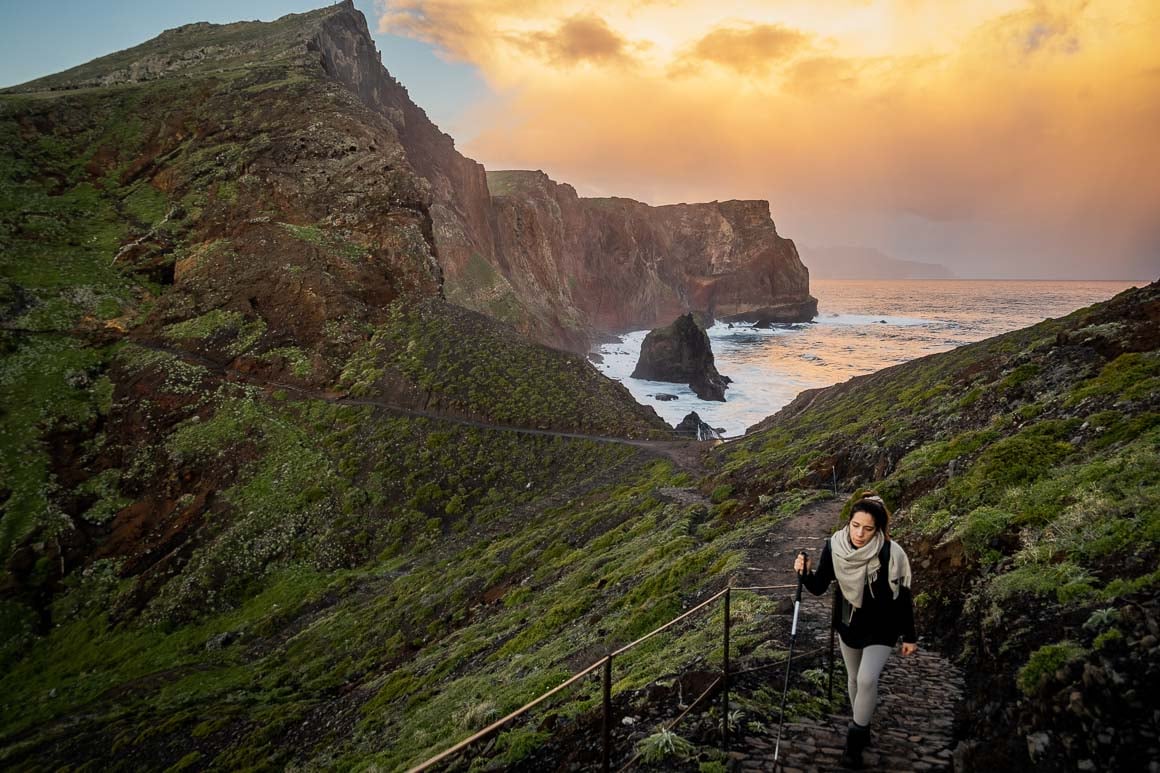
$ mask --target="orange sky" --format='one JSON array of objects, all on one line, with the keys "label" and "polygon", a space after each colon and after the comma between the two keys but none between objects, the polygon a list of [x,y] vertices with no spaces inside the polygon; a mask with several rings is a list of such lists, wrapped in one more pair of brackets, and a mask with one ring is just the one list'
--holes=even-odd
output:
[{"label": "orange sky", "polygon": [[461,151],[491,168],[540,168],[586,195],[622,195],[656,204],[734,198],[768,198],[780,231],[804,245],[857,244],[877,247],[899,258],[944,263],[961,276],[1151,279],[1160,271],[1160,2],[946,2],[942,0],[792,0],[685,2],[678,0],[386,0],[378,30],[424,40],[446,58],[472,64],[493,92],[485,101],[466,106],[450,132],[461,134]]}]

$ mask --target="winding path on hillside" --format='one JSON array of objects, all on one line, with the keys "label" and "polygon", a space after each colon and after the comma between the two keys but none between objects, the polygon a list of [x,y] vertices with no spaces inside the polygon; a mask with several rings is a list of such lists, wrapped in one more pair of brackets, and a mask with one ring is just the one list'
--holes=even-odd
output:
[{"label": "winding path on hillside", "polygon": [[[949,660],[925,648],[909,658],[891,657],[880,681],[880,700],[872,727],[872,742],[864,754],[865,770],[893,773],[952,770],[955,718],[961,703],[964,688],[962,672]],[[736,581],[739,585],[776,585],[797,582],[791,565],[798,550],[807,549],[816,561],[823,539],[833,531],[839,521],[842,499],[813,505],[769,534],[762,543],[750,547],[750,565]],[[816,719],[791,717],[784,727],[777,769],[786,773],[843,770],[839,763],[849,719],[848,702],[844,700],[841,712]],[[777,715],[761,718],[768,732],[750,732],[737,739],[730,754],[736,769],[755,773],[775,770],[773,761],[777,730]],[[797,646],[799,652],[828,647],[830,595],[815,597],[804,591]],[[838,654],[834,688],[835,696],[845,695],[845,674]],[[780,696],[784,675],[780,670],[770,671],[768,689]],[[810,691],[815,689],[803,683],[798,666],[791,669],[790,685]],[[916,577],[916,587],[921,588],[922,577]]]},{"label": "winding path on hillside", "polygon": [[191,351],[164,345],[154,341],[134,340],[134,344],[143,348],[171,355],[221,374],[228,379],[261,387],[292,392],[303,397],[338,405],[365,406],[381,409],[397,415],[443,421],[476,428],[535,436],[555,437],[632,446],[667,457],[684,470],[699,473],[704,471],[703,454],[721,441],[701,441],[674,436],[671,440],[646,439],[596,435],[547,429],[529,428],[481,421],[445,412],[422,410],[372,398],[354,397],[347,394],[319,390],[269,379],[256,374],[238,369]]}]

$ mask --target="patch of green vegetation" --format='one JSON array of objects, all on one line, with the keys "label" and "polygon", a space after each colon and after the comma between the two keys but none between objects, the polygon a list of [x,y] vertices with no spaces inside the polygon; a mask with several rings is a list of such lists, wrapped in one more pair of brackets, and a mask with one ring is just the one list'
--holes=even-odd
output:
[{"label": "patch of green vegetation", "polygon": [[1029,697],[1034,696],[1059,669],[1087,655],[1087,650],[1072,641],[1063,641],[1057,643],[1045,645],[1034,651],[1024,666],[1020,668],[1016,680],[1019,689]]},{"label": "patch of green vegetation", "polygon": [[282,347],[270,350],[263,353],[260,358],[263,362],[276,363],[280,360],[285,362],[293,375],[299,378],[308,378],[313,372],[313,367],[310,359],[305,351],[298,347]]},{"label": "patch of green vegetation", "polygon": [[1075,450],[1066,439],[1081,423],[1077,420],[1042,421],[1014,434],[991,443],[975,459],[966,473],[951,480],[947,487],[947,499],[958,507],[994,501],[1009,487],[1033,482],[1069,456]]},{"label": "patch of green vegetation", "polygon": [[1053,595],[1063,604],[1090,593],[1093,589],[1092,585],[1093,579],[1089,573],[1077,564],[1069,562],[1045,565],[1041,563],[1026,563],[1011,571],[997,576],[990,582],[989,597],[997,602],[1001,602],[1021,593],[1043,596]]},{"label": "patch of green vegetation", "polygon": [[104,524],[111,520],[118,511],[130,504],[132,500],[122,494],[120,487],[122,471],[113,467],[98,473],[78,486],[78,492],[94,499],[94,503],[82,514],[85,521],[95,524]]},{"label": "patch of green vegetation", "polygon": [[239,312],[220,309],[213,309],[203,314],[182,322],[167,325],[162,331],[164,337],[173,341],[194,340],[216,345],[224,339],[233,338],[231,342],[223,347],[228,354],[236,356],[244,353],[254,346],[266,331],[266,322],[260,318],[247,319]]},{"label": "patch of green vegetation", "polygon": [[1092,649],[1096,651],[1100,651],[1106,647],[1123,642],[1125,638],[1123,632],[1114,627],[1102,632],[1093,640]]},{"label": "patch of green vegetation", "polygon": [[435,300],[416,304],[400,302],[390,306],[388,322],[377,330],[368,344],[348,361],[339,383],[357,396],[371,394],[388,371],[404,375],[430,402],[453,411],[487,418],[493,422],[540,429],[568,428],[598,434],[637,436],[652,434],[671,437],[671,432],[651,410],[638,405],[619,385],[604,378],[584,358],[524,342],[507,329],[479,315]]},{"label": "patch of green vegetation", "polygon": [[695,747],[688,741],[669,729],[662,729],[646,737],[639,742],[636,749],[641,759],[645,764],[656,765],[666,763],[679,763],[692,758],[695,754]]},{"label": "patch of green vegetation", "polygon": [[1067,400],[1067,405],[1075,405],[1087,398],[1094,397],[1113,396],[1120,400],[1137,400],[1156,393],[1160,386],[1160,352],[1130,352],[1122,354],[1105,365],[1097,376],[1083,383],[1073,390]]},{"label": "patch of green vegetation", "polygon": [[304,226],[285,223],[280,223],[281,227],[298,239],[314,246],[326,253],[333,256],[353,261],[367,258],[369,253],[366,248],[349,240],[333,232],[311,225]]},{"label": "patch of green vegetation", "polygon": [[518,762],[526,757],[551,737],[548,733],[527,728],[517,728],[500,733],[496,741],[496,747],[501,755],[502,762],[509,765]]},{"label": "patch of green vegetation", "polygon": [[47,540],[57,540],[74,526],[54,502],[54,495],[59,485],[51,471],[48,431],[64,432],[88,426],[108,407],[94,386],[107,364],[110,351],[86,347],[71,337],[50,335],[25,338],[18,349],[0,360],[0,456],[0,477],[9,493],[0,506],[0,555],[6,560],[15,544],[35,530],[41,530]]},{"label": "patch of green vegetation", "polygon": [[1007,530],[1016,519],[1011,513],[989,506],[984,506],[975,509],[960,522],[957,533],[969,553],[990,563],[998,559],[1000,554],[992,549],[992,542]]},{"label": "patch of green vegetation", "polygon": [[226,180],[218,183],[215,189],[215,196],[218,200],[231,205],[237,203],[238,197],[238,183],[233,180]]},{"label": "patch of green vegetation", "polygon": [[1039,374],[1040,370],[1039,364],[1031,363],[1024,363],[1016,368],[1000,381],[997,388],[1003,391],[1013,390],[1020,387]]},{"label": "patch of green vegetation", "polygon": [[155,225],[164,218],[168,209],[168,203],[165,195],[147,183],[142,182],[133,187],[122,202],[125,212],[136,221],[147,226]]},{"label": "patch of green vegetation", "polygon": [[723,484],[715,487],[710,496],[710,501],[715,504],[719,504],[729,498],[734,488],[728,484]]}]

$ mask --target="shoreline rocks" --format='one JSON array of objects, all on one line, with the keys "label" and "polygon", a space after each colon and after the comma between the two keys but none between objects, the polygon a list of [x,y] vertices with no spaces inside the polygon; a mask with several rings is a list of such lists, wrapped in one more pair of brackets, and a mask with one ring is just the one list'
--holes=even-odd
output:
[{"label": "shoreline rocks", "polygon": [[688,383],[700,399],[724,402],[726,389],[730,380],[717,372],[711,347],[707,333],[697,322],[692,313],[686,313],[668,326],[650,331],[643,342],[638,362],[631,375],[634,378],[677,383]]},{"label": "shoreline rocks", "polygon": [[694,410],[684,417],[680,423],[675,426],[677,434],[690,436],[698,441],[720,439],[721,433],[716,429],[707,424]]}]

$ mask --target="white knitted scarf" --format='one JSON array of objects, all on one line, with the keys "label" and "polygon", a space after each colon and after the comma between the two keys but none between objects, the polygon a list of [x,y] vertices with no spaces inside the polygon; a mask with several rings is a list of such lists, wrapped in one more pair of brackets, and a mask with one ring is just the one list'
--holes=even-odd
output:
[{"label": "white knitted scarf", "polygon": [[[880,532],[875,533],[868,543],[860,548],[855,548],[849,536],[848,524],[830,537],[830,543],[835,575],[845,598],[853,608],[861,608],[864,588],[876,580],[880,569],[879,555],[885,536]],[[892,540],[888,579],[894,598],[898,598],[901,587],[911,587],[912,573],[908,558],[900,546]]]}]

